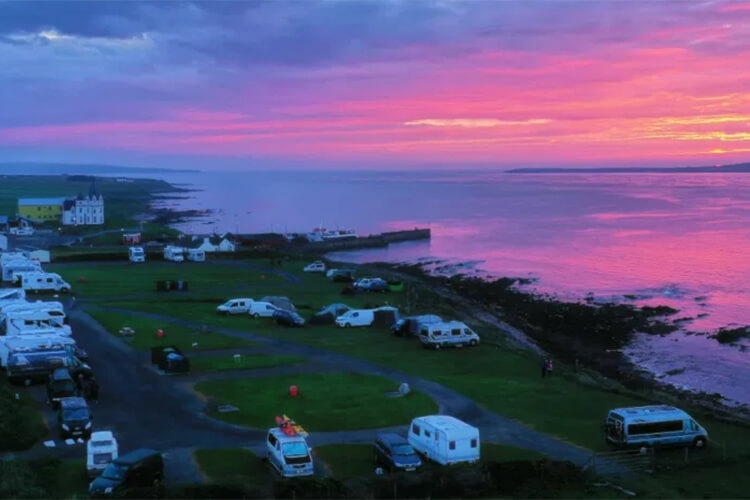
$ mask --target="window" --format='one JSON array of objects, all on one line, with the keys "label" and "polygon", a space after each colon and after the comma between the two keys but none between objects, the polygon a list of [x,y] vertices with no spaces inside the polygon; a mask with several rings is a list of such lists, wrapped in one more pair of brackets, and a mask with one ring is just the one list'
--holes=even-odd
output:
[{"label": "window", "polygon": [[277,440],[277,439],[273,434],[269,434],[268,437],[268,442],[273,446],[276,444]]},{"label": "window", "polygon": [[360,315],[358,314],[360,313],[356,312],[352,314],[352,317],[357,317]]},{"label": "window", "polygon": [[690,423],[690,429],[693,431],[697,431],[699,428],[698,424],[693,420],[690,420],[689,425]]},{"label": "window", "polygon": [[430,436],[431,438],[431,432],[426,430],[425,429],[424,435],[425,433],[425,436],[429,438]]},{"label": "window", "polygon": [[412,433],[415,435],[419,436],[420,434],[420,428],[418,425],[414,424],[412,426]]},{"label": "window", "polygon": [[477,447],[477,439],[475,438],[476,439],[471,439],[470,445],[472,449]]},{"label": "window", "polygon": [[628,425],[628,434],[633,435],[654,434],[658,433],[682,431],[683,429],[683,421],[676,420],[678,421],[669,421],[646,423],[632,424]]},{"label": "window", "polygon": [[437,330],[433,332],[433,337],[438,337],[442,335],[442,332],[439,330]]},{"label": "window", "polygon": [[454,441],[450,441],[449,444],[449,449],[451,450],[455,450],[456,448],[456,442]]},{"label": "window", "polygon": [[451,331],[451,335],[454,336],[460,336],[462,333],[460,328],[458,329],[452,329]]}]

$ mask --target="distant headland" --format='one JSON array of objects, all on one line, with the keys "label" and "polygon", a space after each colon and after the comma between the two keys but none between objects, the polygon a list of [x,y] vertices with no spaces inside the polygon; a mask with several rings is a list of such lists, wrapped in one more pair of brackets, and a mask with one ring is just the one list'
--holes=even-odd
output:
[{"label": "distant headland", "polygon": [[592,168],[522,168],[507,170],[506,173],[531,174],[541,174],[552,173],[554,174],[567,173],[671,173],[750,173],[750,163],[742,163],[718,166],[679,167],[614,167]]},{"label": "distant headland", "polygon": [[199,172],[199,170],[183,169],[172,169],[156,167],[135,167],[115,165],[97,164],[59,163],[33,162],[0,162],[0,174],[44,174],[48,175],[53,174],[74,174],[105,175],[110,173],[125,174],[177,173],[192,173]]}]

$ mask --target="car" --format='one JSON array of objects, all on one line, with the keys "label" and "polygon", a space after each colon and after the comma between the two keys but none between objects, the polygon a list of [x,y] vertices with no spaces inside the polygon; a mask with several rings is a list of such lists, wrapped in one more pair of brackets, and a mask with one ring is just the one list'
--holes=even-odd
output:
[{"label": "car", "polygon": [[279,310],[274,311],[272,318],[276,324],[288,326],[303,326],[305,322],[304,318],[297,313],[296,312],[279,309]]},{"label": "car", "polygon": [[80,397],[66,397],[60,399],[57,420],[62,439],[73,438],[81,438],[88,439],[91,434],[93,417],[90,412],[85,399]]},{"label": "car", "polygon": [[421,460],[415,451],[406,439],[394,433],[384,433],[378,435],[374,444],[376,466],[382,467],[390,471],[414,471],[422,466]]},{"label": "car", "polygon": [[57,368],[50,374],[47,386],[47,401],[55,410],[59,405],[59,403],[62,398],[77,396],[77,387],[68,369],[66,368]]},{"label": "car", "polygon": [[143,498],[157,496],[161,493],[164,470],[162,454],[152,449],[138,449],[118,457],[103,470],[100,476],[90,483],[89,490],[90,496],[99,498],[120,496],[137,497]]},{"label": "car", "polygon": [[326,273],[326,268],[325,263],[321,261],[316,261],[304,267],[303,270],[304,272],[319,273]]},{"label": "car", "polygon": [[229,315],[240,314],[247,314],[251,306],[253,299],[247,298],[237,298],[229,300],[216,308],[217,314]]},{"label": "car", "polygon": [[350,282],[354,281],[353,270],[349,269],[329,269],[326,273],[326,277],[330,280],[334,282]]},{"label": "car", "polygon": [[259,301],[255,301],[250,304],[250,307],[248,313],[253,318],[268,317],[272,317],[276,311],[281,310],[280,308],[276,306],[269,302]]},{"label": "car", "polygon": [[357,288],[370,291],[386,291],[389,289],[387,281],[381,278],[377,277],[365,277],[358,280],[354,282],[354,287]]}]

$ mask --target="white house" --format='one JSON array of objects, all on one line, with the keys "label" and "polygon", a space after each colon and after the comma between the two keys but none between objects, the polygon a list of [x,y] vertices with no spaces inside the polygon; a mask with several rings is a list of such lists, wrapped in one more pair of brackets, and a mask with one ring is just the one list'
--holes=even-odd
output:
[{"label": "white house", "polygon": [[87,196],[80,194],[75,198],[70,198],[63,201],[62,225],[100,225],[104,224],[104,200],[102,195],[98,193],[93,182]]},{"label": "white house", "polygon": [[236,245],[230,238],[231,235],[227,233],[223,235],[201,236],[194,236],[188,241],[184,241],[176,244],[180,244],[187,248],[201,250],[206,253],[227,252],[234,252],[236,249]]}]

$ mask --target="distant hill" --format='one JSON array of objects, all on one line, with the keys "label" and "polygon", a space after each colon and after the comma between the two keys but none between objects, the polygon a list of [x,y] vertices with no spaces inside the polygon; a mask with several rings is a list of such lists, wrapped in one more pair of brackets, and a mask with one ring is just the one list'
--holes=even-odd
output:
[{"label": "distant hill", "polygon": [[750,173],[750,163],[737,164],[718,166],[680,167],[616,167],[594,168],[523,168],[508,170],[508,173],[530,174],[559,173]]},{"label": "distant hill", "polygon": [[173,169],[154,167],[134,167],[114,165],[94,164],[56,163],[16,162],[8,162],[6,163],[0,163],[0,174],[74,174],[95,175],[118,174],[132,174],[141,173],[145,174],[158,173],[192,173],[199,172],[199,170],[181,169]]}]

